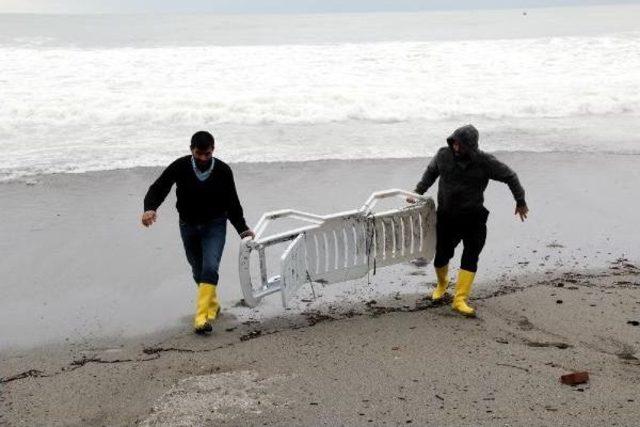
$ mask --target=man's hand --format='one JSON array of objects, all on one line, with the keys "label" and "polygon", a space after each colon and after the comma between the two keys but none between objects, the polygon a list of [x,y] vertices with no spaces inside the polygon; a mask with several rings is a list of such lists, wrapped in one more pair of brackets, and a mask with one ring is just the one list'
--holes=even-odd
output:
[{"label": "man's hand", "polygon": [[157,216],[156,211],[150,210],[149,211],[145,211],[142,216],[141,221],[144,226],[147,227],[151,226],[157,219]]},{"label": "man's hand", "polygon": [[240,234],[241,239],[243,239],[249,237],[252,239],[255,238],[255,233],[251,230],[250,229],[245,231]]},{"label": "man's hand", "polygon": [[515,211],[515,215],[519,215],[522,222],[523,221],[527,218],[527,215],[529,211],[529,210],[527,206],[528,205],[524,205],[519,207],[517,206],[516,205]]},{"label": "man's hand", "polygon": [[406,200],[407,203],[411,204],[415,204],[417,202],[416,198],[412,197],[407,197]]}]

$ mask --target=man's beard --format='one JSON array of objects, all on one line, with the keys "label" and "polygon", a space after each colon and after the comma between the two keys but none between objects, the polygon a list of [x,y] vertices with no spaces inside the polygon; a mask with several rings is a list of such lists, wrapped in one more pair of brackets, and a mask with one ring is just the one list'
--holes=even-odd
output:
[{"label": "man's beard", "polygon": [[195,162],[198,169],[203,172],[210,168],[213,159],[209,159],[208,161],[204,162],[203,162],[196,160]]}]

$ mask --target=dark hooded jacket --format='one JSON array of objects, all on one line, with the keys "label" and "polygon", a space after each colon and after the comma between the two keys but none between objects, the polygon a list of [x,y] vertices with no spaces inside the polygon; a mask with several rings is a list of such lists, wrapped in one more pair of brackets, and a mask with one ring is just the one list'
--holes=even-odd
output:
[{"label": "dark hooded jacket", "polygon": [[[466,125],[456,130],[447,140],[448,146],[441,148],[430,162],[415,190],[419,194],[424,194],[432,185],[439,176],[438,192],[438,212],[449,214],[470,214],[487,212],[483,205],[484,199],[483,194],[490,179],[506,183],[511,191],[518,206],[525,206],[525,192],[516,174],[506,165],[498,160],[492,155],[478,149],[478,141],[479,135],[477,129],[471,125]],[[454,139],[466,146],[466,153],[464,157],[455,157],[452,145]]]}]

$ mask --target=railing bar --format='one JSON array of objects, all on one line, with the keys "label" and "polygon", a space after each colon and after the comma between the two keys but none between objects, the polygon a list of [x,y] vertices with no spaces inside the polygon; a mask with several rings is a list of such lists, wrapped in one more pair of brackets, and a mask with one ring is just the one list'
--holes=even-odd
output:
[{"label": "railing bar", "polygon": [[322,233],[325,246],[324,245],[325,251],[324,257],[325,259],[325,265],[324,272],[328,272],[330,269],[330,247],[329,240],[327,234],[328,233]]},{"label": "railing bar", "polygon": [[404,257],[406,250],[406,243],[405,224],[404,217],[400,216],[399,218],[400,222],[401,238],[401,256]]},{"label": "railing bar", "polygon": [[424,231],[425,225],[423,222],[422,214],[418,216],[419,221],[420,235],[419,243],[419,248],[420,252],[422,252],[424,243],[423,233]]},{"label": "railing bar", "polygon": [[266,248],[262,247],[258,250],[259,262],[259,263],[261,278],[262,285],[265,286],[268,282],[268,276],[267,265],[266,260],[265,249]]},{"label": "railing bar", "polygon": [[358,245],[357,231],[356,226],[357,228],[358,223],[354,223],[351,228],[352,234],[352,238],[351,242],[353,243],[352,249],[350,252],[352,256],[351,263],[352,267],[353,266],[357,265],[358,261],[358,255],[357,251]]},{"label": "railing bar", "polygon": [[338,236],[338,232],[335,230],[331,230],[331,234],[333,235],[333,269],[336,270],[339,268],[338,265],[339,264],[338,260],[340,253],[340,246]]}]

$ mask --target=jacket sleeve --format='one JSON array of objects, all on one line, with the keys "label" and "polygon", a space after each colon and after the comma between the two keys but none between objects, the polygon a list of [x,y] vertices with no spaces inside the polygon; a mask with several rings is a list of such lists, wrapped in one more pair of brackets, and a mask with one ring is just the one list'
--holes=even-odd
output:
[{"label": "jacket sleeve", "polygon": [[157,180],[150,186],[144,199],[144,211],[152,210],[154,211],[158,209],[167,196],[176,180],[176,163],[174,162],[165,169]]},{"label": "jacket sleeve", "polygon": [[437,159],[440,153],[439,151],[432,159],[428,165],[421,179],[418,183],[414,192],[418,194],[423,194],[431,187],[438,177],[440,173],[438,168]]},{"label": "jacket sleeve", "polygon": [[513,195],[518,207],[524,206],[526,205],[524,188],[520,184],[517,174],[505,164],[498,160],[492,155],[487,154],[487,159],[489,170],[489,178],[501,182],[506,183]]},{"label": "jacket sleeve", "polygon": [[239,200],[236,188],[235,183],[231,169],[229,167],[229,205],[228,214],[229,220],[239,234],[241,234],[245,231],[250,230],[246,223],[243,213],[243,209]]}]

